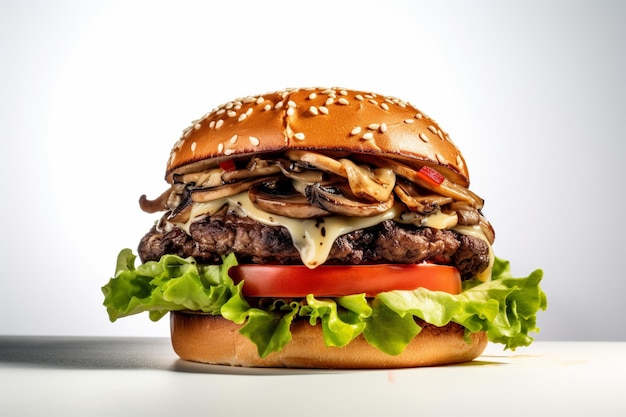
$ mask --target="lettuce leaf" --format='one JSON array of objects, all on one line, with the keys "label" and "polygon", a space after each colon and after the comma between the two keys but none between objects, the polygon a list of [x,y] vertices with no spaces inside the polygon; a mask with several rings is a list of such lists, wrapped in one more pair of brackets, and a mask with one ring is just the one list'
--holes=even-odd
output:
[{"label": "lettuce leaf", "polygon": [[313,294],[300,301],[277,300],[252,307],[242,294],[243,282],[235,285],[228,275],[228,269],[238,263],[234,255],[224,256],[222,265],[198,265],[193,258],[184,258],[174,255],[165,255],[158,261],[150,261],[135,267],[136,257],[130,249],[123,249],[118,256],[115,275],[102,289],[105,306],[111,321],[146,311],[152,321],[160,320],[168,311],[192,310],[220,316],[242,325],[240,332],[254,342],[261,358],[281,349],[291,341],[290,325],[297,317],[308,319],[309,325],[321,325],[326,345],[342,347],[361,334],[370,344],[391,355],[400,354],[411,340],[421,331],[415,318],[440,326],[456,321],[470,332],[485,331],[490,341],[502,344],[508,349],[529,345],[533,340],[529,333],[540,331],[536,325],[536,313],[547,308],[547,297],[539,286],[544,273],[538,268],[527,277],[515,278],[511,275],[509,262],[496,257],[491,281],[485,282],[474,280],[464,282],[464,291],[457,295],[422,289],[410,291],[393,291],[381,293],[369,300],[362,294],[333,298],[317,299]]}]

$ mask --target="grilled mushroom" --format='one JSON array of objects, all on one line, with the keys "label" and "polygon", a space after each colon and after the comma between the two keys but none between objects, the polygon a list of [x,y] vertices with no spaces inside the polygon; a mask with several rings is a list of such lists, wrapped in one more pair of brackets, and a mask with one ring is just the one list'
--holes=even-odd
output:
[{"label": "grilled mushroom", "polygon": [[191,197],[192,201],[202,203],[234,195],[245,191],[258,182],[266,180],[265,178],[254,178],[249,180],[230,183],[217,187],[209,188],[191,188]]},{"label": "grilled mushroom", "polygon": [[254,158],[248,163],[247,168],[223,172],[221,176],[222,180],[227,183],[272,175],[280,172],[280,167],[273,161],[264,160],[259,158]]},{"label": "grilled mushroom", "polygon": [[392,208],[394,200],[392,193],[387,200],[382,202],[375,201],[373,202],[360,200],[351,193],[348,186],[322,186],[319,182],[306,187],[306,194],[311,204],[318,206],[332,213],[346,216],[369,217],[377,215],[385,212]]},{"label": "grilled mushroom", "polygon": [[293,218],[312,218],[324,216],[329,214],[329,212],[318,206],[311,204],[305,195],[301,194],[294,189],[289,180],[274,178],[269,180],[260,182],[249,188],[248,195],[252,203],[258,208],[270,213]]},{"label": "grilled mushroom", "polygon": [[398,197],[411,211],[423,214],[428,214],[437,210],[443,205],[451,203],[453,199],[449,197],[445,197],[438,194],[428,194],[426,195],[419,191],[414,184],[402,180],[397,182],[394,191]]}]

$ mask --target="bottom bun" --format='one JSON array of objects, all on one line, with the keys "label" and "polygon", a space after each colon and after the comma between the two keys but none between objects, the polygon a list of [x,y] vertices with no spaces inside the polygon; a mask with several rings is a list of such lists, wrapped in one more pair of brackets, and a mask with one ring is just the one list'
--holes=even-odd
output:
[{"label": "bottom bun", "polygon": [[346,346],[341,348],[326,346],[323,341],[321,326],[311,326],[307,320],[295,320],[291,327],[292,339],[281,351],[272,353],[264,358],[260,358],[255,345],[248,339],[239,333],[241,326],[219,316],[178,312],[171,312],[170,317],[172,345],[178,356],[185,360],[204,363],[248,367],[266,367],[352,369],[395,368],[429,366],[452,364],[470,361],[481,355],[487,344],[487,338],[484,332],[472,333],[469,344],[464,338],[464,327],[454,323],[441,327],[420,323],[422,330],[409,344],[401,354],[393,356],[384,353],[372,346],[360,335]]}]

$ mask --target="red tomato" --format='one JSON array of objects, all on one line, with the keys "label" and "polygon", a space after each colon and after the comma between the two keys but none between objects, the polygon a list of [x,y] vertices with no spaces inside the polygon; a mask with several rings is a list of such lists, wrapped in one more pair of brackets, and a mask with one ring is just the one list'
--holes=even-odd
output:
[{"label": "red tomato", "polygon": [[423,263],[407,265],[391,264],[367,265],[323,265],[313,269],[299,265],[281,265],[247,264],[230,267],[229,274],[235,283],[244,280],[243,295],[253,297],[304,297],[310,294],[327,297],[366,293],[367,296],[373,296],[381,292],[396,290],[413,290],[421,287],[431,290],[457,294],[461,292],[461,281],[460,274],[456,267]]}]

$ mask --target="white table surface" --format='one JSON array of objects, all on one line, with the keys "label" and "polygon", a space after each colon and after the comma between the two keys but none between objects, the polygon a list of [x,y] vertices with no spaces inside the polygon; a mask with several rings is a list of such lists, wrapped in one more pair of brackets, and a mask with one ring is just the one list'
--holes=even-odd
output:
[{"label": "white table surface", "polygon": [[172,351],[168,339],[154,338],[111,338],[0,336],[0,416],[205,416],[349,416],[492,416],[626,416],[626,342],[535,342],[532,346],[511,352],[502,350],[499,345],[490,345],[484,355],[469,364],[429,368],[355,371],[250,369],[197,364],[180,360]]}]

